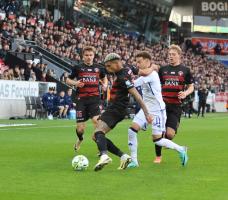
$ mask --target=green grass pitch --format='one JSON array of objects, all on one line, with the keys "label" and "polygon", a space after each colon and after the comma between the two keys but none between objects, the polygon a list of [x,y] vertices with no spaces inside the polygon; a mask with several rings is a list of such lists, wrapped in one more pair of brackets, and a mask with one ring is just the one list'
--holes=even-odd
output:
[{"label": "green grass pitch", "polygon": [[[0,128],[0,200],[7,200],[115,200],[179,200],[224,200],[228,199],[228,113],[223,114],[210,114],[203,118],[182,119],[180,128],[174,141],[180,144],[188,145],[189,161],[187,168],[182,167],[177,153],[171,150],[163,150],[163,162],[159,165],[153,164],[154,152],[154,146],[151,141],[150,130],[140,133],[138,137],[139,141],[139,153],[140,167],[136,169],[129,169],[121,171],[116,170],[119,165],[119,158],[111,155],[114,161],[99,172],[94,172],[93,168],[98,160],[96,144],[91,140],[91,134],[93,130],[91,122],[88,123],[84,141],[79,153],[84,155],[89,159],[90,163],[88,170],[81,172],[76,172],[71,169],[71,161],[75,154],[73,151],[73,144],[75,140],[74,125],[74,121],[62,120],[46,121],[48,120],[20,120],[14,121],[0,120],[0,123],[33,123],[37,125],[30,127],[6,127]],[[127,138],[127,129],[131,122],[130,120],[124,120],[107,136],[124,151],[128,153]]]}]

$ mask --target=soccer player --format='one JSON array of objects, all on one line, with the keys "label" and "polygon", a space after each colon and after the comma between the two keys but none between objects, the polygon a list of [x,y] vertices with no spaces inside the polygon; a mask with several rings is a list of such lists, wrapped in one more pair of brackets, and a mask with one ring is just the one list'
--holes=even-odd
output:
[{"label": "soccer player", "polygon": [[121,59],[119,55],[115,53],[111,53],[106,56],[104,61],[106,70],[110,73],[113,73],[113,83],[112,87],[111,92],[110,102],[105,112],[100,116],[94,135],[98,148],[100,152],[100,159],[93,170],[97,171],[101,170],[105,166],[113,160],[107,155],[108,151],[120,157],[121,163],[119,169],[125,169],[131,161],[131,157],[124,153],[109,140],[105,135],[112,129],[121,121],[124,119],[127,113],[127,108],[129,101],[129,93],[133,95],[133,96],[140,105],[145,115],[145,119],[150,123],[152,122],[152,116],[150,116],[148,111],[140,95],[135,88],[132,79],[132,71],[128,68],[124,68]]},{"label": "soccer player", "polygon": [[[182,52],[181,48],[177,45],[171,45],[169,48],[168,55],[169,65],[161,67],[159,70],[159,75],[162,87],[162,93],[163,99],[166,105],[166,110],[167,116],[166,127],[165,138],[172,140],[175,136],[177,132],[179,125],[182,112],[181,104],[183,99],[184,99],[194,91],[194,87],[192,75],[189,68],[186,67],[181,64],[181,58]],[[155,148],[156,156],[154,163],[160,163],[162,158],[161,155],[161,151],[162,147],[155,144]]]},{"label": "soccer player", "polygon": [[[72,86],[77,86],[76,114],[77,120],[76,130],[76,134],[78,138],[74,146],[75,151],[79,150],[81,142],[83,141],[83,136],[85,129],[85,122],[90,118],[96,127],[98,117],[100,113],[99,83],[100,79],[103,85],[103,89],[107,88],[107,80],[104,69],[102,69],[100,65],[93,63],[95,55],[95,48],[91,46],[85,46],[82,51],[82,57],[83,63],[80,64],[74,67],[70,76],[66,79],[66,83]],[[78,80],[72,80],[76,78]]]},{"label": "soccer player", "polygon": [[[163,138],[163,132],[165,131],[166,113],[165,108],[165,104],[162,98],[160,80],[157,72],[154,70],[148,73],[149,74],[145,76],[141,76],[133,82],[135,87],[140,86],[142,87],[143,98],[144,102],[149,110],[149,113],[153,116],[152,131],[153,129],[152,139],[155,144],[159,146],[162,146],[167,148],[176,150],[179,154],[181,159],[181,163],[184,167],[186,165],[188,157],[187,156],[186,148],[182,146],[176,144],[170,140]],[[133,120],[132,126],[128,129],[128,143],[131,154],[132,162],[127,166],[130,168],[139,167],[137,156],[137,148],[138,144],[137,139],[137,134],[139,130],[143,129],[145,130],[148,124],[142,110],[140,110],[136,115]],[[149,68],[152,65],[150,53],[143,51],[136,55],[136,62],[138,67],[141,73],[145,69]]]}]

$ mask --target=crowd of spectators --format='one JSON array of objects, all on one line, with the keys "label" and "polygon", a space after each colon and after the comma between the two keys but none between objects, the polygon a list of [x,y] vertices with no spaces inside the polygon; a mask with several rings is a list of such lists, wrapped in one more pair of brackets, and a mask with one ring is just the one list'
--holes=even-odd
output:
[{"label": "crowd of spectators", "polygon": [[[96,55],[95,62],[102,63],[104,56],[111,52],[115,52],[121,55],[125,64],[128,65],[135,65],[134,56],[138,50],[146,50],[151,53],[154,63],[159,65],[163,65],[167,64],[167,53],[168,49],[165,45],[161,43],[154,45],[146,43],[128,34],[121,33],[98,26],[93,25],[75,26],[70,21],[64,21],[63,17],[61,18],[54,24],[51,15],[41,16],[34,16],[32,14],[26,18],[20,18],[0,20],[0,45],[0,56],[4,59],[4,55],[10,47],[8,43],[9,39],[13,38],[21,40],[32,40],[37,42],[40,46],[63,59],[69,59],[73,61],[80,62],[80,54],[83,46],[87,45],[91,45],[95,47],[97,51]],[[195,79],[195,83],[198,85],[204,82],[209,87],[216,90],[224,90],[228,75],[228,70],[226,70],[222,64],[214,60],[210,60],[202,55],[196,55],[191,48],[184,51],[182,60],[185,65],[190,67]],[[25,73],[25,80],[41,80],[41,79],[45,80],[46,74],[49,73],[53,76],[52,72],[43,69],[43,64],[36,64],[28,63],[27,67],[23,66]],[[8,73],[12,75],[20,72],[12,72],[12,69],[8,69]],[[32,52],[32,49],[25,49],[24,52]],[[61,77],[64,81],[66,77],[66,74]],[[36,68],[40,69],[38,74]],[[33,75],[33,71],[35,73],[36,79]],[[19,52],[24,50],[18,49]],[[21,71],[20,67],[17,71]]]}]

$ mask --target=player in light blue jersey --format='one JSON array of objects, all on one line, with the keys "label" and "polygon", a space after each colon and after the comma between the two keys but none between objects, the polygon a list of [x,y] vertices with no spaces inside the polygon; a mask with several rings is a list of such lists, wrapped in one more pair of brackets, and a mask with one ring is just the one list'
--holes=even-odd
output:
[{"label": "player in light blue jersey", "polygon": [[[187,154],[186,147],[178,145],[170,140],[163,138],[163,134],[165,131],[166,115],[165,104],[162,97],[160,80],[157,72],[153,69],[150,54],[144,51],[136,54],[136,62],[139,69],[139,74],[145,74],[136,79],[134,83],[135,87],[140,86],[142,87],[143,100],[149,111],[149,113],[153,116],[152,129],[152,139],[154,143],[160,146],[176,150],[179,154],[181,159],[181,163],[184,167],[186,164],[188,159]],[[142,110],[141,110],[134,116],[133,122],[131,126],[128,130],[128,143],[131,154],[132,162],[127,166],[130,168],[137,167],[139,166],[137,156],[137,146],[138,148],[137,135],[138,131],[146,128],[148,124]],[[143,73],[144,68],[145,70],[147,74]],[[148,71],[148,68],[151,68],[151,71]]]}]

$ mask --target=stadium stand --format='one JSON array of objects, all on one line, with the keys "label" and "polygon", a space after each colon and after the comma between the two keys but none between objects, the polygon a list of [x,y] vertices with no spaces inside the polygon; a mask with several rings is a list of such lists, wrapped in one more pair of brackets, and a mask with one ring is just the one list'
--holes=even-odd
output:
[{"label": "stadium stand", "polygon": [[[133,37],[129,35],[110,30],[102,27],[94,26],[75,27],[66,25],[57,20],[57,23],[52,26],[46,26],[49,22],[48,20],[43,27],[39,22],[38,17],[32,16],[28,16],[27,19],[33,18],[35,20],[20,21],[18,19],[7,19],[2,21],[1,25],[2,29],[1,33],[2,43],[1,56],[4,60],[7,51],[9,51],[9,39],[26,40],[34,40],[36,45],[35,46],[24,44],[24,48],[21,44],[16,50],[17,53],[28,53],[33,54],[34,50],[37,54],[42,51],[41,55],[44,55],[53,61],[57,61],[57,67],[53,67],[47,72],[51,76],[56,76],[51,72],[58,71],[56,77],[59,81],[61,75],[66,71],[70,73],[70,64],[74,64],[80,61],[80,54],[81,50],[84,45],[94,45],[97,49],[97,53],[95,62],[101,63],[105,55],[113,51],[121,55],[127,65],[135,65],[133,57],[138,50],[146,50],[151,52],[154,62],[159,65],[165,65],[167,62],[167,48],[165,44],[161,42],[158,44],[153,45],[149,43],[139,41],[137,37]],[[227,75],[227,71],[224,67],[224,65],[216,61],[207,59],[207,57],[195,52],[193,47],[189,47],[185,52],[183,56],[183,61],[185,65],[190,67],[194,75],[196,84],[206,83],[210,88],[216,91],[224,91]],[[36,64],[39,69],[41,64]],[[30,68],[32,64],[28,64],[28,68]],[[34,64],[32,68],[36,72]],[[68,65],[64,61],[68,60]],[[38,79],[40,81],[40,74]],[[32,77],[28,77],[27,80]]]}]

